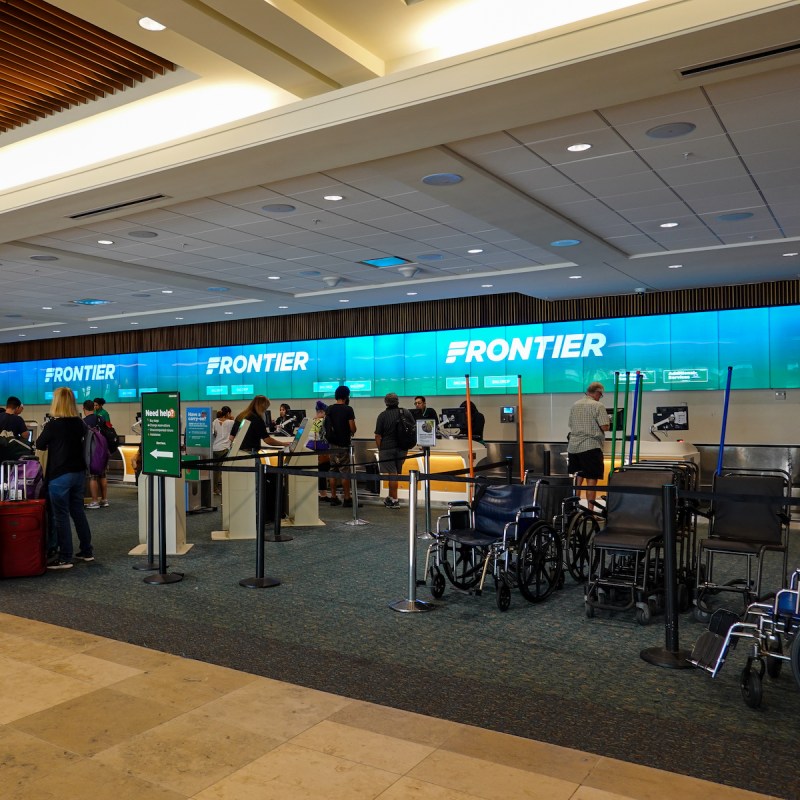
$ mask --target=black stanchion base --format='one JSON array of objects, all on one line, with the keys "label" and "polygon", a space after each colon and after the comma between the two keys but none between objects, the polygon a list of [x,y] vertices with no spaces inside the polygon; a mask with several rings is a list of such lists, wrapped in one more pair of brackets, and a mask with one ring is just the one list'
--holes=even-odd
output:
[{"label": "black stanchion base", "polygon": [[272,588],[280,585],[280,581],[274,578],[266,576],[261,578],[256,577],[240,580],[239,585],[246,588]]},{"label": "black stanchion base", "polygon": [[142,581],[148,584],[153,584],[158,585],[175,583],[181,581],[184,576],[182,573],[158,573],[160,574],[145,577]]},{"label": "black stanchion base", "polygon": [[264,541],[275,542],[285,542],[292,541],[294,537],[290,535],[286,535],[282,533],[277,534],[269,533],[264,533]]},{"label": "black stanchion base", "polygon": [[647,662],[654,665],[671,669],[690,669],[694,667],[688,660],[690,656],[690,651],[686,650],[680,650],[673,652],[662,647],[652,647],[640,651],[640,657]]},{"label": "black stanchion base", "polygon": [[158,570],[160,566],[156,563],[151,561],[141,564],[133,565],[131,569],[142,571],[151,571]]}]

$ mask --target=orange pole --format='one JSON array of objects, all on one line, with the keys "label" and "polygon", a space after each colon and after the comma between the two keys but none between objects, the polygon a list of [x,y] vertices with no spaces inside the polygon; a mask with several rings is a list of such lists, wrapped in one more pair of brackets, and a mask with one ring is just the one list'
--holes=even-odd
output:
[{"label": "orange pole", "polygon": [[472,446],[472,425],[471,410],[470,387],[470,380],[469,375],[466,375],[466,408],[467,422],[468,444],[469,469],[471,478],[474,478],[473,449]]},{"label": "orange pole", "polygon": [[523,421],[522,390],[522,377],[518,374],[518,428],[519,450],[520,476],[520,484],[524,483],[525,468],[524,457],[524,441],[523,434],[524,430]]}]

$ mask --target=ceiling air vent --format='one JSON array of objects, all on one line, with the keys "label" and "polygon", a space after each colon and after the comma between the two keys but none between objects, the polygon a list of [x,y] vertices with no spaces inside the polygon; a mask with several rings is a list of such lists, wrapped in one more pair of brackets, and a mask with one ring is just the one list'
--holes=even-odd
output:
[{"label": "ceiling air vent", "polygon": [[794,52],[800,51],[800,41],[791,43],[747,54],[740,55],[679,70],[681,77],[690,77],[729,67],[740,65]]},{"label": "ceiling air vent", "polygon": [[111,205],[81,212],[75,214],[69,215],[69,219],[77,220],[101,214],[137,206],[159,200],[168,198],[162,194],[158,194]]}]

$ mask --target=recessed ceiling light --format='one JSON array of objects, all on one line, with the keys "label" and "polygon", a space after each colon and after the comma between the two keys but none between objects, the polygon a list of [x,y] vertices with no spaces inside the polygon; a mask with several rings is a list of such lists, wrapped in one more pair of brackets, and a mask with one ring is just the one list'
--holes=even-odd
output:
[{"label": "recessed ceiling light", "polygon": [[268,276],[268,279],[271,280],[280,280],[280,276]]},{"label": "recessed ceiling light", "polygon": [[137,325],[140,323],[138,322],[132,322],[129,324],[133,325]]},{"label": "recessed ceiling light", "polygon": [[96,329],[99,327],[97,326],[89,326],[89,329]]},{"label": "recessed ceiling light", "polygon": [[49,255],[35,255],[30,257],[31,261],[32,260],[43,262],[48,262],[60,260],[57,257]]},{"label": "recessed ceiling light", "polygon": [[262,206],[262,210],[271,213],[290,213],[296,210],[295,206],[288,204],[275,203]]},{"label": "recessed ceiling light", "polygon": [[569,279],[575,280],[579,279],[583,279],[581,275],[572,275],[568,277],[570,278]]},{"label": "recessed ceiling light", "polygon": [[483,249],[477,248],[467,250],[468,254],[478,254],[484,252]]},{"label": "recessed ceiling light", "polygon": [[47,307],[42,307],[42,310],[53,310],[53,307],[45,306]]},{"label": "recessed ceiling light", "polygon": [[658,227],[665,228],[671,228],[678,227],[680,223],[676,222],[666,222],[668,223],[663,223]]},{"label": "recessed ceiling light", "polygon": [[182,320],[185,318],[181,317],[177,317],[174,319],[178,320]]},{"label": "recessed ceiling light", "polygon": [[166,26],[149,17],[141,17],[138,22],[139,26],[146,30],[154,32],[165,30]]},{"label": "recessed ceiling light", "polygon": [[796,252],[788,252],[788,253],[781,254],[784,256],[782,257],[793,257],[798,255],[798,253]]},{"label": "recessed ceiling light", "polygon": [[683,265],[681,264],[673,264],[675,265],[670,265],[666,268],[671,269],[678,269],[683,267]]},{"label": "recessed ceiling light", "polygon": [[347,303],[350,301],[347,299],[340,299],[339,302],[342,303]]},{"label": "recessed ceiling light", "polygon": [[581,240],[573,239],[564,239],[550,242],[550,246],[557,247],[568,247],[575,246],[581,244]]},{"label": "recessed ceiling light", "polygon": [[484,288],[493,288],[493,284],[482,284],[481,287]]},{"label": "recessed ceiling light", "polygon": [[55,333],[59,333],[62,331],[58,330],[54,330],[51,332]]},{"label": "recessed ceiling light", "polygon": [[418,293],[416,292],[406,292],[407,296],[417,296]]},{"label": "recessed ceiling light", "polygon": [[675,138],[686,135],[692,132],[696,129],[696,124],[685,122],[674,122],[656,126],[646,131],[646,135],[651,138],[658,139],[664,139]]},{"label": "recessed ceiling light", "polygon": [[568,146],[566,149],[571,152],[581,152],[586,150],[591,149],[592,145],[587,143],[579,143]]},{"label": "recessed ceiling light", "polygon": [[288,309],[288,306],[284,305],[280,305],[282,306],[278,306],[278,308],[284,310]]},{"label": "recessed ceiling light", "polygon": [[227,315],[233,315],[234,312],[230,311],[225,311],[224,314]]},{"label": "recessed ceiling light", "polygon": [[421,181],[427,185],[436,186],[444,186],[457,184],[463,181],[463,176],[453,173],[436,173],[425,176]]},{"label": "recessed ceiling light", "polygon": [[101,245],[110,245],[114,244],[113,240],[107,239],[101,239],[97,240],[97,243]]},{"label": "recessed ceiling light", "polygon": [[72,304],[81,305],[92,306],[109,304],[111,302],[107,300],[98,299],[94,298],[86,298],[82,299],[73,300]]},{"label": "recessed ceiling light", "polygon": [[173,292],[173,290],[169,290],[165,289],[166,290],[161,290],[161,293],[166,294],[172,294]]},{"label": "recessed ceiling light", "polygon": [[344,199],[343,196],[339,195],[325,195],[323,199],[334,202],[337,201]]},{"label": "recessed ceiling light", "polygon": [[155,238],[159,235],[155,231],[142,230],[129,231],[128,235],[135,238],[140,238],[144,239]]},{"label": "recessed ceiling light", "polygon": [[753,217],[753,212],[731,212],[717,215],[717,219],[720,221],[739,221],[747,219]]},{"label": "recessed ceiling light", "polygon": [[22,333],[18,334],[19,337],[26,337],[26,334]]}]

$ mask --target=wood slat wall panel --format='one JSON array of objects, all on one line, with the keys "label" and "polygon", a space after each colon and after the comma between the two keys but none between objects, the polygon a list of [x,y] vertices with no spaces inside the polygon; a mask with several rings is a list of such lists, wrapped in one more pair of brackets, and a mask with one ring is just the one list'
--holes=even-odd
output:
[{"label": "wood slat wall panel", "polygon": [[518,294],[511,294],[414,303],[291,316],[286,316],[112,333],[0,345],[0,363],[9,362],[204,347],[357,336],[386,333],[398,333],[545,322],[552,322],[800,304],[800,280],[770,283],[721,287],[550,302]]}]

